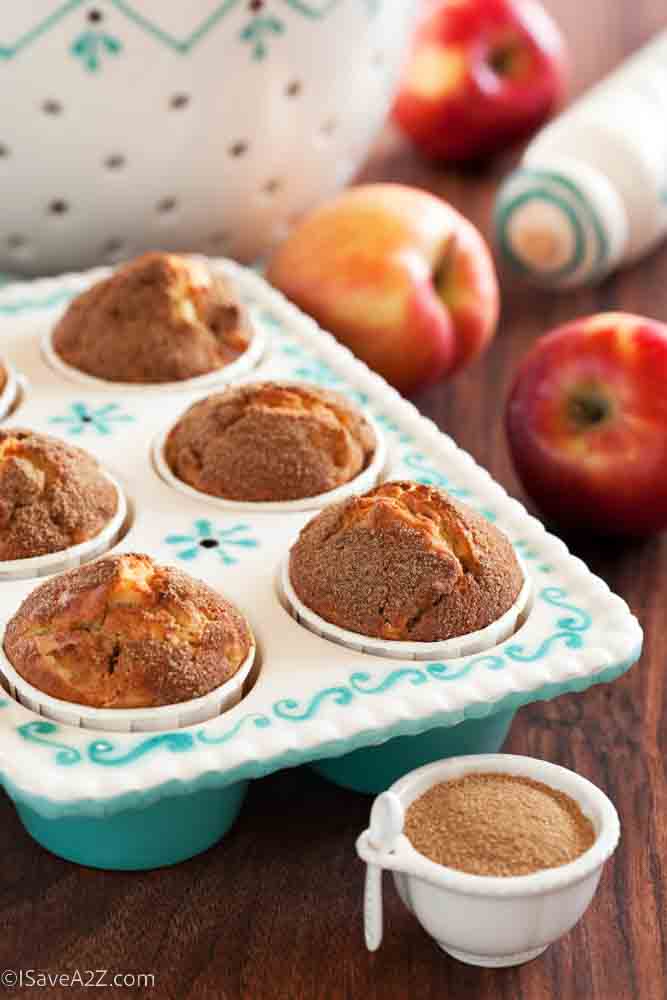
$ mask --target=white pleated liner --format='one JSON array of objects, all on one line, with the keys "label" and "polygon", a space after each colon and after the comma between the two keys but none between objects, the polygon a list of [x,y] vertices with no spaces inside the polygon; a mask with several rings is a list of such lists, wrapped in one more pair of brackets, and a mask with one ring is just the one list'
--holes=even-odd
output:
[{"label": "white pleated liner", "polygon": [[305,605],[296,594],[289,578],[289,555],[282,564],[280,582],[290,612],[296,621],[314,633],[348,648],[373,655],[402,660],[450,659],[481,653],[496,646],[514,634],[525,619],[528,612],[531,595],[530,578],[522,564],[524,583],[514,604],[501,617],[484,628],[468,634],[437,642],[412,642],[374,638],[341,628],[325,620]]},{"label": "white pleated liner", "polygon": [[254,640],[249,653],[233,677],[204,696],[186,702],[151,708],[121,709],[98,709],[66,701],[49,696],[30,684],[14,669],[4,652],[4,648],[0,648],[0,672],[6,680],[10,693],[18,702],[39,715],[66,725],[101,731],[126,732],[145,732],[169,730],[197,724],[214,718],[238,704],[243,696],[243,688],[254,663],[256,648]]},{"label": "white pleated liner", "polygon": [[267,344],[266,334],[252,319],[251,313],[246,313],[245,323],[253,330],[252,339],[246,351],[230,364],[205,374],[182,380],[156,383],[132,383],[102,379],[84,372],[66,363],[54,349],[52,340],[53,328],[44,332],[41,342],[42,352],[47,363],[54,371],[68,379],[92,389],[104,391],[141,393],[177,391],[187,392],[211,389],[217,386],[224,385],[250,373],[262,360]]},{"label": "white pleated liner", "polygon": [[0,363],[6,374],[6,382],[0,394],[0,420],[7,416],[15,402],[18,390],[18,384],[15,372],[11,365],[0,356]]},{"label": "white pleated liner", "polygon": [[23,559],[0,561],[0,581],[17,580],[42,577],[76,568],[86,562],[90,562],[113,547],[119,539],[128,514],[127,502],[123,488],[117,480],[105,470],[101,471],[115,488],[118,502],[116,512],[104,528],[91,539],[60,551]]},{"label": "white pleated liner", "polygon": [[[217,497],[197,490],[176,476],[167,462],[164,451],[167,439],[173,427],[169,427],[154,440],[152,447],[153,460],[157,471],[164,482],[193,499],[211,504],[219,509],[255,512],[264,511],[274,513],[301,511],[320,508],[343,499],[352,494],[364,493],[378,484],[386,465],[388,454],[385,438],[375,421],[368,414],[363,414],[367,423],[371,425],[375,435],[376,445],[371,462],[356,477],[336,488],[318,495],[286,501],[238,501]],[[279,380],[280,384],[286,384],[288,380]]]}]

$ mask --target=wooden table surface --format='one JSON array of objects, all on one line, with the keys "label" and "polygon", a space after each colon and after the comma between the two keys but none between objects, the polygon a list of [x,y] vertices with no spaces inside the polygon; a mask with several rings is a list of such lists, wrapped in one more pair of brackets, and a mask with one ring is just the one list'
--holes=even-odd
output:
[{"label": "wooden table surface", "polygon": [[[155,974],[154,996],[300,1000],[304,998],[473,998],[477,1000],[663,1000],[667,996],[665,894],[667,890],[667,705],[663,696],[663,672],[667,655],[667,537],[642,544],[575,543],[571,546],[628,601],[646,629],[645,653],[641,662],[616,683],[519,710],[506,750],[537,756],[574,768],[604,788],[617,804],[623,828],[622,843],[583,922],[538,960],[516,969],[489,971],[466,967],[442,955],[400,903],[387,877],[385,881],[386,938],[379,953],[366,954],[362,934],[362,867],[354,852],[354,839],[367,823],[370,799],[332,787],[303,767],[255,782],[235,829],[214,850],[175,868],[134,875],[80,869],[47,854],[28,838],[7,798],[0,799],[0,968],[43,969],[53,973],[92,969]],[[627,309],[667,320],[667,249],[594,290],[557,295],[505,288],[500,334],[484,359],[454,382],[424,391],[415,401],[515,495],[522,497],[504,443],[501,416],[506,389],[516,362],[540,332],[571,317],[606,309]],[[557,16],[571,44],[575,92],[590,84],[667,22],[664,0],[551,0],[546,4]],[[364,177],[412,182],[444,195],[487,231],[494,190],[509,161],[486,172],[466,175],[440,171],[420,162],[400,139],[387,130],[379,144]],[[85,991],[47,988],[44,995],[70,997]],[[40,991],[25,989],[7,995],[30,995]]]}]

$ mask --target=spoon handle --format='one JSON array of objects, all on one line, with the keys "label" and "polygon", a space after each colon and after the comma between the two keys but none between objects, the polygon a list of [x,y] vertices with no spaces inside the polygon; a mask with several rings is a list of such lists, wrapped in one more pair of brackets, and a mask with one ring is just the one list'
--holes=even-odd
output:
[{"label": "spoon handle", "polygon": [[382,867],[367,863],[365,883],[364,904],[364,922],[366,947],[370,952],[378,949],[381,943],[383,934],[382,893]]}]

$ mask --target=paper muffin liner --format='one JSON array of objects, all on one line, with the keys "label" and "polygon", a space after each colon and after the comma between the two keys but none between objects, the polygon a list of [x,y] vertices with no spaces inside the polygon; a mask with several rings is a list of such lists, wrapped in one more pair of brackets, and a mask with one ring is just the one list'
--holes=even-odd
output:
[{"label": "paper muffin liner", "polygon": [[6,374],[6,380],[5,385],[0,394],[0,420],[7,416],[16,400],[18,389],[18,381],[14,370],[10,364],[2,358],[0,358],[0,363]]},{"label": "paper muffin liner", "polygon": [[305,605],[296,594],[289,577],[289,554],[283,562],[280,571],[280,585],[287,603],[287,609],[294,619],[310,631],[321,637],[353,650],[373,655],[403,660],[451,659],[480,653],[490,649],[512,636],[528,616],[531,593],[530,578],[519,559],[524,579],[522,587],[513,605],[499,618],[484,628],[467,634],[436,642],[413,642],[381,639],[367,636],[341,628],[325,620]]},{"label": "paper muffin liner", "polygon": [[127,732],[141,732],[160,731],[184,727],[204,722],[214,718],[237,705],[241,700],[245,683],[252,669],[255,660],[256,646],[253,638],[249,653],[233,677],[204,696],[185,702],[151,708],[123,709],[97,709],[51,697],[27,682],[13,667],[4,652],[4,648],[0,648],[0,671],[13,698],[21,704],[37,714],[62,724],[100,731]]},{"label": "paper muffin liner", "polygon": [[[152,455],[155,468],[159,475],[169,486],[194,499],[206,502],[222,510],[257,512],[264,511],[274,513],[302,511],[321,508],[353,494],[366,492],[374,487],[379,481],[387,465],[388,451],[386,441],[377,423],[368,414],[363,414],[365,420],[371,427],[375,436],[375,448],[371,461],[359,474],[349,481],[331,490],[314,496],[285,501],[239,501],[217,497],[196,489],[177,477],[168,464],[164,451],[167,438],[176,422],[157,436],[152,445]],[[283,384],[303,385],[308,383],[278,379]]]},{"label": "paper muffin liner", "polygon": [[261,361],[267,347],[267,337],[265,332],[253,319],[251,313],[245,312],[245,321],[252,331],[252,340],[244,353],[228,365],[205,374],[177,381],[149,383],[135,383],[103,379],[84,372],[70,365],[61,358],[53,347],[53,329],[47,330],[42,337],[41,344],[42,353],[48,365],[55,371],[69,380],[99,391],[128,392],[140,393],[167,391],[179,391],[183,392],[200,391],[230,383],[251,372]]},{"label": "paper muffin liner", "polygon": [[89,562],[111,549],[119,539],[128,514],[128,506],[123,488],[115,478],[103,469],[104,476],[114,486],[117,496],[117,508],[115,514],[99,533],[89,540],[59,551],[29,558],[0,561],[0,582],[46,576],[76,568],[85,562]]}]

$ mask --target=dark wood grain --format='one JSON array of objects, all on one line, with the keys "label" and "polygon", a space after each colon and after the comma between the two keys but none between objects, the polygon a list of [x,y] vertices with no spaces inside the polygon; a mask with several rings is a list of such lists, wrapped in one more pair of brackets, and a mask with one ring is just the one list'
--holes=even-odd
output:
[{"label": "dark wood grain", "polygon": [[[361,900],[363,870],[354,853],[354,840],[368,819],[369,799],[333,788],[304,768],[255,782],[235,830],[214,850],[174,869],[138,874],[116,874],[80,869],[42,852],[25,834],[8,800],[0,799],[0,967],[72,972],[77,968],[153,972],[157,978],[153,994],[160,997],[280,998],[434,998],[492,1000],[664,1000],[667,994],[665,905],[667,889],[667,712],[663,680],[667,650],[667,538],[643,544],[624,545],[572,543],[575,550],[629,602],[647,630],[644,660],[617,683],[520,710],[506,749],[555,761],[578,770],[606,789],[616,803],[623,823],[623,841],[582,924],[541,958],[519,969],[498,971],[473,970],[443,956],[404,909],[386,880],[386,939],[379,952],[370,957],[363,948]],[[609,308],[628,309],[667,319],[667,249],[596,289],[557,296],[505,287],[501,331],[485,359],[453,382],[422,393],[415,402],[517,496],[522,496],[506,451],[500,418],[504,395],[516,361],[541,331],[570,317]],[[575,91],[587,86],[667,21],[664,0],[549,0],[571,43]],[[378,145],[364,177],[412,182],[444,195],[486,230],[495,187],[510,160],[488,172],[469,174],[441,171],[421,163],[389,129]],[[48,996],[74,997],[78,990],[45,990]]]}]

